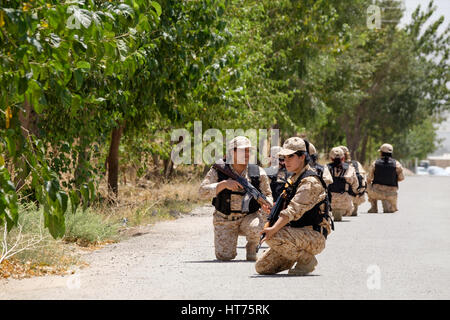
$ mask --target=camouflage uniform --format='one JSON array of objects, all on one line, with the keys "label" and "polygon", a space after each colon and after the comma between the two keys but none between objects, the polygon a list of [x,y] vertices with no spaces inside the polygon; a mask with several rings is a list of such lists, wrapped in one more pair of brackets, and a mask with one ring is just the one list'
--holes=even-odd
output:
[{"label": "camouflage uniform", "polygon": [[327,186],[332,183],[333,183],[333,178],[329,170],[327,165],[324,166],[323,179],[327,185]]},{"label": "camouflage uniform", "polygon": [[[214,233],[215,253],[218,260],[231,260],[235,258],[237,254],[236,250],[238,235],[245,236],[247,241],[247,258],[250,260],[255,260],[256,254],[256,248],[259,241],[259,233],[262,229],[266,220],[259,211],[251,214],[233,213],[227,216],[215,209],[213,216]],[[216,188],[218,184],[218,174],[215,169],[211,168],[202,182],[200,188],[200,195],[206,197],[216,197]],[[269,202],[273,202],[270,187],[269,179],[266,174],[264,169],[260,168],[260,190],[267,198]],[[231,194],[230,202],[231,210],[241,210],[243,197],[242,195]],[[248,167],[240,175],[245,178],[250,182],[252,182],[248,174]],[[232,166],[230,166],[231,170],[236,173]]]},{"label": "camouflage uniform", "polygon": [[[335,221],[340,221],[342,216],[350,216],[352,213],[354,208],[352,198],[348,192],[339,193],[335,192],[331,192],[331,197],[332,201],[331,205],[334,218],[335,216]],[[356,193],[358,186],[358,182],[356,174],[354,167],[349,165],[345,173],[344,178],[346,182],[345,190],[348,191],[350,187],[352,191]],[[332,160],[336,158],[344,159],[344,154],[342,149],[338,147],[334,147],[330,152],[330,159]],[[338,166],[334,171],[334,177],[339,177],[343,170],[343,168]]]},{"label": "camouflage uniform", "polygon": [[[359,195],[352,197],[353,207],[354,205],[353,215],[356,215],[358,208],[358,206],[365,202],[366,201],[365,194],[364,192],[362,195]],[[367,180],[367,174],[364,169],[362,165],[357,161],[358,168],[361,175],[363,178],[363,184],[365,180],[366,182]],[[351,165],[351,161],[347,161],[348,164]]]},{"label": "camouflage uniform", "polygon": [[[357,161],[352,161],[351,158],[349,150],[346,146],[340,146],[344,153],[346,162],[350,165],[348,166],[353,166],[353,162],[356,162],[359,172],[363,179],[362,184],[366,184],[367,178],[367,174],[364,169],[362,165]],[[361,194],[363,195],[352,196],[352,201],[354,208],[352,214],[352,216],[356,216],[357,214],[359,204],[360,205],[366,201],[365,197],[365,193]],[[356,174],[356,169],[355,172]]]},{"label": "camouflage uniform", "polygon": [[[394,212],[398,211],[397,202],[398,187],[376,184],[372,184],[374,179],[375,167],[375,161],[370,165],[369,173],[367,178],[368,186],[367,188],[368,200],[371,204],[371,210],[368,212],[377,212],[377,201],[381,199],[384,212]],[[403,170],[402,166],[399,161],[396,161],[396,170],[398,182],[404,180]]]},{"label": "camouflage uniform", "polygon": [[[289,269],[289,274],[300,275],[304,275],[312,272],[317,264],[316,255],[324,250],[326,239],[322,232],[326,230],[329,235],[331,231],[330,221],[324,218],[319,224],[320,230],[316,232],[310,224],[303,227],[294,227],[287,225],[280,228],[270,239],[265,241],[270,247],[258,259],[255,265],[256,271],[260,274],[274,274]],[[286,208],[280,212],[280,217],[285,217],[292,223],[300,219],[304,214],[312,209],[327,197],[327,192],[317,176],[307,176],[302,179],[297,188],[294,195]],[[279,154],[285,156],[291,155],[298,151],[306,152],[307,148],[304,140],[297,137],[286,139],[286,141],[283,145],[283,149]],[[294,184],[302,174],[307,170],[313,170],[308,164],[299,172],[294,174],[291,179]],[[320,207],[320,211],[323,213],[325,209],[325,202]],[[295,268],[291,269],[290,268],[296,263]]]},{"label": "camouflage uniform", "polygon": [[[271,239],[266,241],[270,248],[263,253],[258,259],[255,266],[257,272],[261,274],[274,274],[291,268],[295,263],[308,265],[315,260],[315,255],[319,254],[325,247],[326,239],[322,234],[312,229],[312,225],[300,228],[295,228],[288,226],[283,226]],[[304,213],[312,208],[326,197],[326,192],[319,180],[315,177],[307,177],[302,180],[297,189],[295,195],[287,207],[281,211],[280,215],[285,215],[290,221],[299,219]],[[320,225],[327,230],[328,234],[331,233],[331,227],[329,222],[324,219]],[[294,183],[305,170],[312,170],[308,164],[302,171],[291,178]]]}]

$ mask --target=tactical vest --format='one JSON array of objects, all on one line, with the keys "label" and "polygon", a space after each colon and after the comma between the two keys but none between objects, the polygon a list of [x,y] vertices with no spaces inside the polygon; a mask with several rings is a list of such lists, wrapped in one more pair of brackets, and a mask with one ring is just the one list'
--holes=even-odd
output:
[{"label": "tactical vest", "polygon": [[358,190],[361,192],[357,193],[354,193],[351,187],[347,192],[352,196],[354,196],[363,195],[366,189],[367,185],[368,184],[364,183],[364,178],[361,174],[359,170],[359,167],[357,161],[353,160],[352,159],[351,163],[355,169],[357,178],[358,180]]},{"label": "tactical vest", "polygon": [[[226,215],[233,213],[243,213],[239,210],[231,210],[231,194],[237,194],[243,196],[245,195],[245,191],[237,192],[239,191],[232,191],[228,189],[224,189],[218,194],[213,198],[212,203],[216,210]],[[248,164],[248,174],[251,180],[251,184],[260,192],[260,177],[259,166],[252,164]],[[252,197],[249,204],[249,214],[258,211],[260,207],[259,203]],[[229,179],[229,177],[222,173],[223,172],[218,171],[218,182]],[[230,170],[230,165],[225,163],[225,167],[227,165]]]},{"label": "tactical vest", "polygon": [[335,177],[335,170],[337,168],[330,163],[329,165],[328,163],[328,167],[333,179],[333,183],[332,183],[328,186],[328,190],[331,192],[338,193],[342,194],[346,192],[346,185],[348,184],[345,178],[345,173],[346,173],[348,169],[348,164],[343,162],[342,166],[342,170],[339,176]]},{"label": "tactical vest", "polygon": [[[316,204],[313,208],[303,214],[298,220],[290,221],[288,225],[295,228],[299,228],[307,226],[313,226],[314,231],[318,229],[320,223],[325,219],[330,220],[332,229],[334,230],[334,224],[329,214],[330,203],[327,195],[325,199]],[[306,170],[297,180],[291,190],[286,200],[286,207],[294,196],[299,185],[303,179],[312,176],[314,176],[318,178],[325,190],[327,189],[326,184],[322,178],[318,174],[311,170]],[[322,205],[324,205],[324,209],[320,209]],[[327,236],[326,231],[324,236]]]},{"label": "tactical vest", "polygon": [[270,185],[274,202],[278,199],[279,195],[281,194],[286,183],[286,181],[278,181],[278,174],[279,170],[282,170],[284,173],[284,179],[287,180],[291,174],[287,172],[285,168],[278,170],[273,174],[268,175],[268,176],[270,180]]},{"label": "tactical vest", "polygon": [[373,184],[375,184],[398,187],[398,179],[396,169],[396,162],[393,158],[389,158],[388,162],[384,162],[383,158],[375,161],[375,168]]}]

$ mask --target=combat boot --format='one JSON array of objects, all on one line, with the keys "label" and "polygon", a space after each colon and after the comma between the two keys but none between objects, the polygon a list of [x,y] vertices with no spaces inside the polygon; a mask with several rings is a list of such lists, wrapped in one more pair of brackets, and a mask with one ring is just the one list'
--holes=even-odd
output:
[{"label": "combat boot", "polygon": [[368,211],[368,213],[378,213],[377,202],[377,200],[370,200],[371,207]]},{"label": "combat boot", "polygon": [[315,257],[313,255],[309,262],[305,264],[303,261],[297,261],[297,263],[294,268],[290,269],[288,272],[289,275],[305,276],[306,275],[314,271],[314,270],[318,263],[316,258]]}]

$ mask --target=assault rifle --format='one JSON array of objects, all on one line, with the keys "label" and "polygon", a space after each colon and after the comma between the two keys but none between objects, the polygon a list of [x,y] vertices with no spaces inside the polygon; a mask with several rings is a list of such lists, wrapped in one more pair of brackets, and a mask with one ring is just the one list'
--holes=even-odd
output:
[{"label": "assault rifle", "polygon": [[249,212],[249,204],[252,196],[260,205],[268,205],[269,207],[272,205],[264,195],[243,177],[240,176],[224,166],[218,164],[214,164],[212,167],[217,170],[221,172],[232,179],[238,182],[244,189],[246,193],[244,196],[242,203],[242,212],[246,213]]},{"label": "assault rifle", "polygon": [[[267,228],[272,226],[275,224],[279,217],[280,212],[284,209],[284,205],[287,197],[288,188],[289,190],[292,185],[292,181],[293,180],[289,179],[286,182],[285,187],[280,195],[276,201],[275,205],[273,206],[267,219],[267,221],[264,226],[264,228]],[[265,233],[263,233],[260,238],[259,243],[256,249],[256,253],[258,252],[262,244],[262,242],[265,236]]]}]

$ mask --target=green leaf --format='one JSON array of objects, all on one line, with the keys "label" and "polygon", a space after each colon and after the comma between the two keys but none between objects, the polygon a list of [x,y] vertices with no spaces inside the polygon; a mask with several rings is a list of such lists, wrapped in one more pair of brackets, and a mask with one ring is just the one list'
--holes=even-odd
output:
[{"label": "green leaf", "polygon": [[78,67],[76,68],[84,69],[88,69],[88,71],[91,67],[90,63],[86,61],[78,61],[76,66]]},{"label": "green leaf", "polygon": [[80,203],[80,199],[76,190],[71,190],[69,193],[70,200],[72,213],[75,214],[76,210],[78,207]]},{"label": "green leaf", "polygon": [[89,202],[89,189],[87,185],[85,184],[83,184],[80,189],[83,200],[83,210],[86,210]]},{"label": "green leaf", "polygon": [[161,6],[158,2],[154,1],[151,1],[151,5],[155,8],[157,15],[160,16],[162,12],[162,10]]},{"label": "green leaf", "polygon": [[77,69],[76,69],[73,74],[74,76],[76,90],[80,90],[83,82],[83,72],[81,70]]},{"label": "green leaf", "polygon": [[5,139],[7,143],[7,147],[9,155],[13,158],[15,157],[16,153],[16,145],[14,137],[10,136],[6,136]]},{"label": "green leaf", "polygon": [[56,201],[56,191],[52,182],[53,181],[46,181],[45,184],[45,189],[47,193],[52,201]]}]

